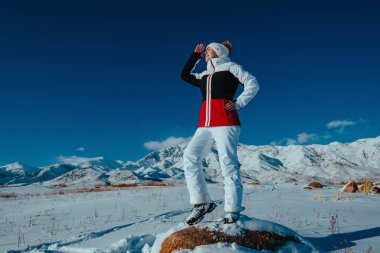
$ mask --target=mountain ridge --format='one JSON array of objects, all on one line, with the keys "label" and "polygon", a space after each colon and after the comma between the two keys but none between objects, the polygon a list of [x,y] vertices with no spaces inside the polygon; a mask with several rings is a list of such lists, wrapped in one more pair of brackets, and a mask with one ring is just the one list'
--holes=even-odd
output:
[{"label": "mountain ridge", "polygon": [[[256,180],[262,182],[324,180],[346,180],[358,178],[380,178],[380,136],[373,138],[360,139],[349,143],[334,142],[324,145],[318,144],[279,146],[265,145],[259,146],[239,144],[238,153],[241,172],[243,180]],[[103,156],[91,158],[73,156],[59,159],[65,163],[58,163],[42,167],[34,167],[18,162],[7,165],[0,166],[0,184],[4,185],[13,184],[19,184],[42,183],[48,185],[63,184],[101,184],[136,183],[143,181],[161,181],[175,183],[184,183],[184,178],[182,166],[183,162],[182,156],[187,144],[176,145],[151,152],[136,161],[123,162],[119,160],[114,161]],[[222,182],[217,150],[214,146],[202,163],[208,182]]]}]

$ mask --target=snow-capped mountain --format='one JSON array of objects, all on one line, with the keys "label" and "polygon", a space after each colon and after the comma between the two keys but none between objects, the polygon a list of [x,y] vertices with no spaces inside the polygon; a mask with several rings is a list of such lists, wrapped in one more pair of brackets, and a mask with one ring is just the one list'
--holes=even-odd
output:
[{"label": "snow-capped mountain", "polygon": [[0,167],[0,171],[3,171],[12,174],[19,175],[23,175],[32,174],[38,170],[38,168],[27,165],[19,162],[16,162],[11,164],[3,166]]},{"label": "snow-capped mountain", "polygon": [[187,145],[180,145],[162,149],[151,153],[150,153],[141,159],[137,161],[134,165],[138,167],[135,171],[136,175],[137,173],[141,179],[159,181],[166,180],[176,176],[179,174],[183,175],[182,164],[182,160],[183,152],[186,146]]},{"label": "snow-capped mountain", "polygon": [[0,184],[11,183],[17,183],[17,180],[20,179],[31,176],[39,170],[39,168],[30,166],[19,162],[14,163],[3,166],[0,166]]},{"label": "snow-capped mountain", "polygon": [[129,171],[124,171],[117,169],[110,171],[89,167],[87,168],[75,169],[67,173],[61,175],[51,180],[43,182],[44,185],[49,186],[59,185],[72,186],[79,185],[83,186],[90,185],[112,185],[125,183],[130,184],[139,182],[138,178],[133,172]]},{"label": "snow-capped mountain", "polygon": [[55,164],[49,166],[41,167],[36,175],[35,174],[34,181],[36,182],[47,181],[55,178],[61,175],[76,169],[77,168],[73,165],[67,164]]},{"label": "snow-capped mountain", "polygon": [[[99,174],[101,184],[104,181],[101,175],[107,172],[123,167],[123,164],[103,157],[88,158],[71,156],[73,157],[60,157],[59,160],[64,163],[59,163],[47,166],[37,168],[17,162],[15,163],[0,167],[0,184],[26,184],[49,181],[71,172],[71,174],[79,174],[78,177],[83,178],[83,170],[87,169],[92,172],[87,174],[95,175]],[[97,177],[91,176],[87,183],[96,183],[94,179]],[[73,184],[77,181],[73,180],[66,183]]]},{"label": "snow-capped mountain", "polygon": [[[337,181],[364,178],[380,179],[380,137],[363,139],[350,143],[333,142],[327,145],[319,145],[315,144],[304,146],[299,145],[281,146],[258,146],[239,144],[238,151],[241,173],[243,180],[257,180],[261,182],[299,181],[318,180],[332,180]],[[134,162],[113,161],[104,157],[88,158],[75,157],[59,158],[63,163],[39,168],[35,168],[17,163],[0,167],[0,184],[44,182],[49,185],[61,184],[112,184],[148,181],[161,181],[179,183],[184,182],[183,161],[183,152],[187,145],[183,144],[155,151]],[[214,147],[202,163],[207,176],[207,180],[211,182],[221,182],[222,178],[217,151]]]},{"label": "snow-capped mountain", "polygon": [[62,156],[58,159],[63,163],[72,165],[79,168],[85,168],[90,167],[102,169],[107,170],[111,170],[123,167],[123,164],[118,161],[114,161],[102,156],[102,157],[89,158],[73,156],[69,157],[62,157]]},{"label": "snow-capped mountain", "polygon": [[[380,178],[380,136],[376,138],[363,139],[350,143],[342,143],[334,142],[327,145],[316,145],[316,144],[304,146],[300,145],[280,146],[256,146],[240,144],[238,148],[239,161],[241,165],[241,173],[243,180],[257,180],[262,182],[285,181],[307,181],[312,179],[321,180],[334,180],[334,181],[364,178]],[[159,179],[172,181],[176,179],[182,180],[183,176],[182,163],[182,157],[185,146],[177,146],[151,153],[137,162],[142,165],[138,172],[148,174],[165,174],[168,179],[163,176]],[[222,178],[217,150],[214,147],[205,159],[202,164],[210,181],[222,182]]]},{"label": "snow-capped mountain", "polygon": [[[333,142],[327,145],[317,145],[315,144],[306,146],[292,145],[283,147],[273,146],[251,146],[241,145],[239,148],[239,160],[242,165],[241,170],[248,173],[257,170],[256,175],[249,174],[254,178],[260,181],[280,180],[279,175],[289,180],[304,181],[312,178],[322,180],[345,180],[363,178],[376,178],[380,177],[380,136],[376,138],[359,140],[351,143],[343,143]],[[280,174],[276,173],[277,170]]]}]

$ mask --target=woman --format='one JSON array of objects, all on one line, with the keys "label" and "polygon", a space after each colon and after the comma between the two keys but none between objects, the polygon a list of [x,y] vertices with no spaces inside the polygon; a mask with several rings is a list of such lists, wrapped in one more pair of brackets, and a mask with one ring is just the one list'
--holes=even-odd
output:
[{"label": "woman", "polygon": [[[228,41],[220,43],[211,43],[206,47],[205,58],[208,69],[200,73],[193,73],[192,71],[201,58],[205,48],[204,44],[198,44],[185,65],[181,75],[182,79],[192,85],[200,88],[203,97],[198,128],[184,153],[184,168],[187,185],[190,196],[190,204],[194,205],[193,211],[186,220],[187,224],[192,225],[200,222],[206,213],[210,213],[216,208],[216,204],[212,201],[207,190],[204,173],[201,165],[202,161],[211,149],[214,142],[218,151],[220,165],[222,170],[225,192],[225,203],[224,208],[225,212],[224,223],[234,223],[240,218],[240,212],[244,210],[242,206],[242,187],[238,162],[237,152],[240,130],[240,123],[237,111],[247,105],[257,93],[259,88],[256,78],[246,71],[239,65],[232,62],[228,57],[232,50],[232,44]],[[233,99],[239,83],[243,84],[244,90],[234,101]]]}]

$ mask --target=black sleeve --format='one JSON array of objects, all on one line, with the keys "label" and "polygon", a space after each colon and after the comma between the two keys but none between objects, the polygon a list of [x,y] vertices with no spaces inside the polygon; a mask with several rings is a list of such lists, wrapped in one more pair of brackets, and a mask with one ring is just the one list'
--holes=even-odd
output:
[{"label": "black sleeve", "polygon": [[183,69],[181,74],[181,78],[186,82],[190,84],[198,87],[199,85],[198,81],[200,81],[194,76],[196,75],[191,74],[191,72],[197,62],[201,57],[201,55],[202,54],[193,52],[186,63]]}]

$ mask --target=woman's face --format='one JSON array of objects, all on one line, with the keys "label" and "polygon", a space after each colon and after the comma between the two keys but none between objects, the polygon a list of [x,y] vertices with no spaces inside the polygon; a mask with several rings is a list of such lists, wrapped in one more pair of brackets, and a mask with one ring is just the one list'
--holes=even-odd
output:
[{"label": "woman's face", "polygon": [[207,63],[211,58],[217,58],[218,56],[216,52],[210,47],[207,47],[206,50],[205,55],[205,59]]}]

